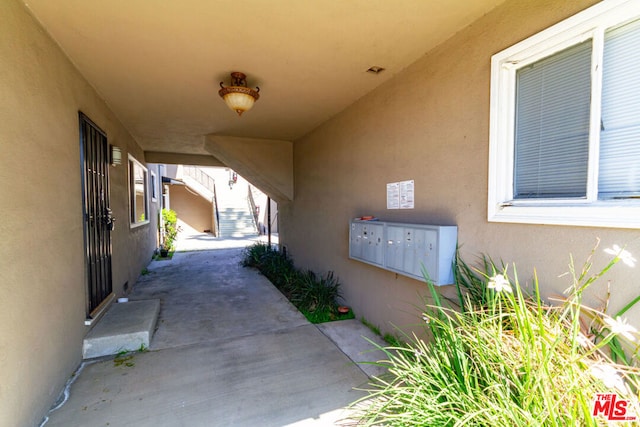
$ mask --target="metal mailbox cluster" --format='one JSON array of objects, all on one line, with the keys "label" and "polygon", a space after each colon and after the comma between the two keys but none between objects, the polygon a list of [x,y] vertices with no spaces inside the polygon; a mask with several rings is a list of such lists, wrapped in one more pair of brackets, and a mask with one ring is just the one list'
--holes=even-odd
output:
[{"label": "metal mailbox cluster", "polygon": [[434,284],[439,286],[453,283],[453,265],[457,241],[457,226],[442,226],[374,221],[364,221],[355,219],[350,221],[349,246],[349,258],[363,262],[419,280],[424,281],[423,267],[426,271],[429,278]]}]

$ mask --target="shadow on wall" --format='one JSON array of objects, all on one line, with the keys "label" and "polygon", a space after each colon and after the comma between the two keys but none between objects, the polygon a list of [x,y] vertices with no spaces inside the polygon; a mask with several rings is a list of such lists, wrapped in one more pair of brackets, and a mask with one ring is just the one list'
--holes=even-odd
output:
[{"label": "shadow on wall", "polygon": [[212,220],[213,209],[212,204],[200,196],[191,192],[186,186],[171,186],[171,192],[170,197],[171,203],[171,207],[176,213],[180,221],[187,226],[182,230],[192,229],[200,233],[212,230],[213,225]]}]

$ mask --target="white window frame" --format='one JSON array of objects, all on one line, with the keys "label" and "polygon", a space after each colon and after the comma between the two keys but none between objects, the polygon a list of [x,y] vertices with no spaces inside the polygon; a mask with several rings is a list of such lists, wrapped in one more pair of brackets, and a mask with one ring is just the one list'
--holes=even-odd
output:
[{"label": "white window frame", "polygon": [[[149,177],[149,172],[147,168],[130,154],[128,155],[129,191],[129,216],[130,228],[142,226],[150,223],[149,187],[148,189]],[[145,220],[135,220],[141,215],[136,209],[136,198],[134,178],[134,174],[133,169],[137,167],[142,169],[144,178],[142,187],[143,191],[143,197]]]},{"label": "white window frame", "polygon": [[[605,0],[493,56],[491,63],[489,180],[488,195],[488,222],[547,224],[625,228],[640,228],[640,200],[598,200],[597,196],[601,99],[602,78],[601,69],[605,29],[640,18],[640,0]],[[546,199],[514,200],[513,191],[515,101],[517,70],[530,64],[588,39],[593,39],[592,68],[592,85],[589,160],[589,173],[587,181],[587,197],[583,199]]]},{"label": "white window frame", "polygon": [[156,173],[152,170],[149,171],[150,175],[150,183],[151,201],[156,202],[157,202],[157,194],[158,190],[157,177]]}]

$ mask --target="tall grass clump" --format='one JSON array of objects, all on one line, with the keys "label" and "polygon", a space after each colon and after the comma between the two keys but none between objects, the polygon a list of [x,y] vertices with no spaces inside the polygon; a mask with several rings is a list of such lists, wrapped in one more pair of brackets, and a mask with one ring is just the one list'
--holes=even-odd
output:
[{"label": "tall grass clump", "polygon": [[[583,293],[619,260],[629,260],[628,253],[620,249],[610,263],[599,273],[590,275],[592,253],[580,271],[570,262],[571,285],[562,297],[547,305],[540,296],[538,279],[534,273],[532,289],[528,292],[520,285],[515,267],[498,266],[486,257],[480,270],[474,270],[458,261],[458,274],[465,275],[469,289],[459,283],[459,308],[453,310],[440,297],[433,285],[429,284],[433,304],[427,306],[422,316],[429,338],[426,342],[415,335],[408,336],[404,345],[383,348],[388,359],[380,363],[387,367],[389,374],[373,381],[367,395],[354,405],[359,425],[420,426],[590,426],[608,425],[606,418],[592,416],[594,399],[598,393],[614,393],[621,399],[629,401],[629,415],[640,417],[638,398],[640,371],[632,365],[637,359],[637,331],[620,318],[639,298],[633,300],[614,317],[583,304]],[[632,425],[627,422],[616,422],[616,425]]]},{"label": "tall grass clump", "polygon": [[339,298],[341,298],[340,283],[331,271],[324,276],[319,276],[311,270],[298,274],[298,286],[294,298],[294,303],[298,303],[312,311],[330,311],[334,309]]},{"label": "tall grass clump", "polygon": [[262,262],[263,257],[268,256],[275,252],[276,252],[274,248],[266,243],[259,242],[247,247],[243,251],[241,261],[241,265],[245,267],[253,267],[257,268]]},{"label": "tall grass clump", "polygon": [[292,260],[285,254],[267,244],[259,242],[246,248],[243,254],[241,264],[246,267],[255,267],[275,285],[301,312],[311,323],[321,323],[329,321],[353,318],[353,313],[341,314],[337,310],[341,296],[340,283],[331,271],[323,275],[319,275],[310,270],[300,271],[295,268]]}]

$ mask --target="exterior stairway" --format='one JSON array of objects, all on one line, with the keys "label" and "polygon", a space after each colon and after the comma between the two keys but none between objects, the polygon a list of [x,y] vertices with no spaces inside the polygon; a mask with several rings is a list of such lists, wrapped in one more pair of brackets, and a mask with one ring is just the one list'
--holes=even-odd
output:
[{"label": "exterior stairway", "polygon": [[247,207],[236,207],[230,206],[224,207],[220,206],[219,209],[219,233],[221,238],[241,238],[254,236],[258,235],[252,215]]},{"label": "exterior stairway", "polygon": [[248,199],[248,183],[239,176],[237,182],[231,189],[228,184],[228,180],[224,181],[220,179],[216,180],[216,188],[219,220],[218,227],[219,237],[224,238],[243,238],[257,236],[258,232]]},{"label": "exterior stairway", "polygon": [[241,238],[257,236],[258,232],[248,199],[248,182],[240,176],[233,186],[229,188],[229,172],[221,168],[202,168],[190,166],[183,166],[182,171],[183,182],[207,200],[213,200],[214,194],[216,195],[218,215],[217,237],[226,238]]},{"label": "exterior stairway", "polygon": [[231,188],[229,185],[228,172],[222,171],[221,176],[215,176],[218,210],[218,225],[219,237],[223,238],[241,238],[257,236],[258,230],[249,203],[248,195],[249,193],[249,183],[240,176],[236,182]]}]

